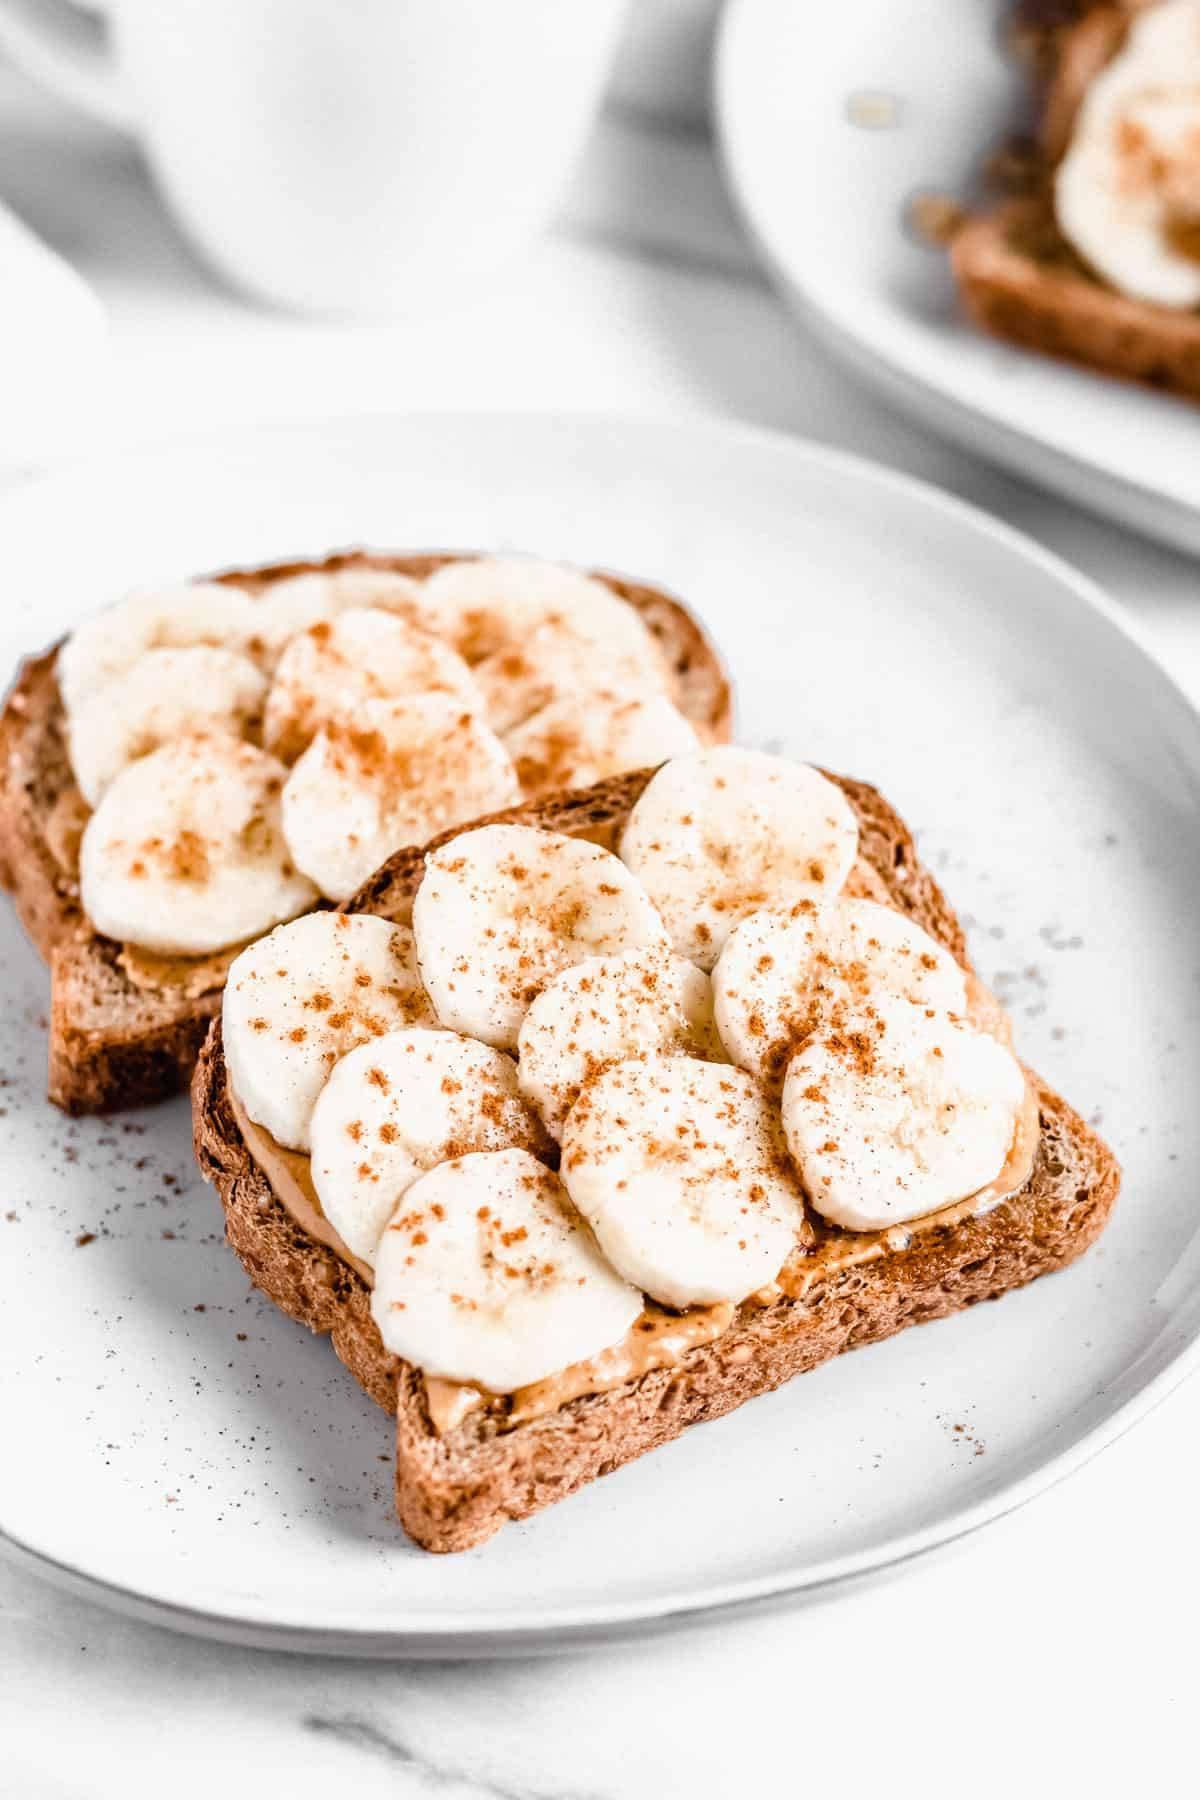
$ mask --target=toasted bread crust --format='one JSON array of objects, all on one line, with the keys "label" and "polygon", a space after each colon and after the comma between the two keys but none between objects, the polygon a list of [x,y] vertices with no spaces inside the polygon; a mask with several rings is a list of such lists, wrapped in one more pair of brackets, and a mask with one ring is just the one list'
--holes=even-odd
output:
[{"label": "toasted bread crust", "polygon": [[[91,931],[80,909],[78,883],[53,854],[46,832],[54,804],[73,785],[65,744],[63,715],[55,673],[56,646],[22,663],[0,715],[0,885],[12,894],[24,928],[52,970],[48,1094],[57,1105],[74,1114],[101,1112],[155,1102],[185,1088],[209,1023],[220,1002],[219,992],[194,998],[132,986],[116,959],[119,946]],[[683,604],[661,590],[600,571],[598,577],[637,609],[664,649],[672,669],[677,703],[706,742],[726,742],[732,731],[731,688],[714,644]],[[347,550],[320,559],[222,571],[215,579],[259,591],[274,582],[296,574],[369,567],[421,577],[458,558],[447,553],[403,555]]]},{"label": "toasted bread crust", "polygon": [[1200,399],[1200,314],[1172,310],[1129,299],[1096,282],[1070,258],[1043,259],[1022,246],[1037,234],[1046,233],[1048,203],[1040,197],[1009,202],[992,213],[969,220],[955,235],[949,255],[960,293],[974,321],[992,336],[1191,399]]},{"label": "toasted bread crust", "polygon": [[[686,1354],[681,1363],[510,1429],[479,1413],[442,1438],[431,1427],[421,1373],[386,1352],[370,1313],[368,1288],[354,1272],[296,1225],[248,1151],[230,1105],[219,1018],[211,1030],[193,1077],[194,1139],[201,1170],[217,1188],[225,1211],[227,1235],[252,1280],[290,1316],[331,1338],[333,1349],[368,1393],[397,1416],[396,1504],[400,1520],[413,1539],[432,1551],[456,1551],[481,1543],[509,1519],[524,1518],[706,1419],[713,1418],[846,1350],[995,1296],[1073,1261],[1099,1235],[1117,1194],[1120,1170],[1108,1149],[1065,1103],[1038,1081],[1042,1134],[1033,1173],[1025,1189],[986,1215],[919,1233],[913,1248],[817,1279],[803,1299],[743,1305],[725,1335]],[[876,791],[862,783],[840,780],[860,820],[862,850],[896,903],[966,965],[964,935],[935,880],[919,863],[909,830]],[[649,775],[643,771],[560,801],[535,803],[507,815],[611,844]],[[423,853],[408,850],[390,860],[347,908],[405,920],[420,877]]]},{"label": "toasted bread crust", "polygon": [[[1064,241],[1056,223],[1052,189],[1053,172],[1068,148],[1079,108],[1090,85],[1121,48],[1133,17],[1144,8],[1145,0],[1105,0],[1085,5],[1076,0],[1067,7],[1046,7],[1034,62],[1041,88],[1038,139],[1040,160],[1031,191],[969,218],[952,237],[950,263],[962,300],[974,321],[991,336],[1192,400],[1200,398],[1200,314],[1132,299],[1097,279]],[[1025,8],[1035,18],[1039,8]]]},{"label": "toasted bread crust", "polygon": [[56,945],[72,935],[81,922],[77,882],[64,872],[47,842],[46,825],[54,804],[71,781],[63,732],[63,717],[54,670],[55,648],[21,663],[0,715],[0,885],[13,896],[23,927],[47,963]]}]

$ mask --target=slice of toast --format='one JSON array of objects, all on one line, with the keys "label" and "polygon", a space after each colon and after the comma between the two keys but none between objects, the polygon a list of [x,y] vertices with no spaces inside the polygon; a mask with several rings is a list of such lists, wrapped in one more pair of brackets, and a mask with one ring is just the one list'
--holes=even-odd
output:
[{"label": "slice of toast", "polygon": [[1027,5],[1020,22],[1034,48],[1030,61],[1039,84],[1039,124],[1032,160],[1020,169],[1021,193],[1008,196],[993,208],[967,217],[950,236],[951,267],[963,302],[974,321],[992,336],[1192,399],[1200,399],[1200,314],[1128,298],[1098,279],[1074,252],[1058,230],[1053,204],[1053,174],[1069,143],[1078,110],[1091,83],[1122,46],[1131,19],[1147,0],[1074,0],[1073,6],[1059,1],[1059,7],[1045,6],[1041,13]]},{"label": "slice of toast", "polygon": [[[92,931],[81,911],[74,859],[83,818],[66,751],[64,717],[55,672],[56,646],[22,664],[0,715],[0,884],[13,895],[23,925],[52,970],[48,1097],[70,1113],[90,1113],[151,1103],[185,1087],[211,1019],[219,1009],[222,983],[219,969],[203,993],[171,980],[132,979],[119,944]],[[672,673],[673,698],[706,743],[728,741],[732,721],[731,691],[718,652],[703,628],[680,601],[656,588],[600,571],[597,577],[637,609],[666,654]],[[258,593],[274,582],[302,573],[368,567],[421,578],[456,558],[445,554],[401,555],[348,551],[320,560],[229,570],[214,578]]]},{"label": "slice of toast", "polygon": [[[423,1375],[385,1350],[369,1310],[369,1288],[355,1272],[297,1225],[249,1152],[232,1109],[218,1018],[213,1025],[193,1077],[194,1140],[200,1167],[221,1195],[229,1241],[255,1284],[294,1319],[330,1337],[334,1350],[367,1392],[397,1418],[396,1503],[400,1521],[416,1542],[433,1551],[456,1551],[480,1544],[508,1520],[524,1518],[684,1431],[687,1426],[719,1415],[848,1349],[996,1296],[1074,1260],[1099,1235],[1119,1191],[1119,1165],[1098,1136],[1039,1079],[1041,1138],[1029,1182],[991,1212],[915,1231],[911,1247],[818,1275],[801,1298],[742,1304],[724,1335],[684,1353],[679,1362],[511,1427],[496,1411],[473,1414],[441,1436],[431,1422]],[[934,880],[920,864],[908,829],[875,789],[836,777],[860,821],[860,849],[892,900],[969,968],[962,929]],[[650,771],[497,815],[592,839],[611,848]],[[392,858],[346,907],[406,922],[423,867],[423,851],[407,850]]]}]

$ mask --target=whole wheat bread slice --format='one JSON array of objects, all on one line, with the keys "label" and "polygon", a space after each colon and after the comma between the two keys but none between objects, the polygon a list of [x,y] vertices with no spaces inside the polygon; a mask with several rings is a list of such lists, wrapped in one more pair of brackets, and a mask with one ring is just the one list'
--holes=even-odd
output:
[{"label": "whole wheat bread slice", "polygon": [[[133,984],[120,960],[122,946],[92,931],[80,910],[78,882],[60,841],[70,835],[75,790],[66,751],[63,711],[55,674],[56,646],[24,662],[0,714],[0,884],[13,895],[21,921],[52,972],[48,1096],[70,1113],[89,1113],[151,1103],[185,1087],[209,1023],[220,1007],[220,986],[200,995]],[[714,643],[682,603],[661,590],[600,571],[599,578],[636,608],[668,656],[675,700],[706,742],[725,742],[731,733],[731,691]],[[363,567],[400,572],[420,579],[456,557],[446,554],[396,555],[347,550],[324,559],[226,571],[214,578],[258,592],[289,575]]]},{"label": "whole wheat bread slice", "polygon": [[[368,1393],[396,1416],[396,1507],[406,1531],[425,1548],[446,1553],[480,1544],[508,1520],[524,1518],[706,1419],[714,1418],[843,1351],[988,1299],[1069,1263],[1096,1239],[1115,1201],[1120,1179],[1116,1160],[1097,1135],[1043,1083],[1037,1081],[1042,1133],[1031,1178],[1022,1190],[986,1215],[920,1231],[911,1247],[817,1279],[802,1299],[741,1305],[724,1336],[686,1353],[681,1362],[510,1428],[495,1412],[477,1413],[442,1437],[432,1427],[421,1372],[387,1353],[369,1312],[369,1290],[357,1274],[293,1222],[246,1146],[231,1105],[218,1018],[211,1029],[193,1079],[194,1141],[201,1170],[217,1189],[225,1211],[227,1236],[253,1282],[294,1319],[330,1337],[333,1349]],[[963,931],[932,876],[921,865],[906,826],[873,787],[837,777],[859,817],[862,853],[896,904],[968,967]],[[612,846],[649,771],[501,814]],[[407,922],[423,865],[423,851],[409,849],[392,858],[346,908]]]},{"label": "whole wheat bread slice", "polygon": [[1058,6],[1026,6],[1017,22],[1038,89],[1039,122],[1033,157],[1019,170],[1022,192],[962,221],[949,238],[951,267],[963,302],[974,321],[992,336],[1191,399],[1200,399],[1200,314],[1128,298],[1096,278],[1058,231],[1053,205],[1052,176],[1068,145],[1080,104],[1091,83],[1122,46],[1131,20],[1148,0],[1059,0]]}]

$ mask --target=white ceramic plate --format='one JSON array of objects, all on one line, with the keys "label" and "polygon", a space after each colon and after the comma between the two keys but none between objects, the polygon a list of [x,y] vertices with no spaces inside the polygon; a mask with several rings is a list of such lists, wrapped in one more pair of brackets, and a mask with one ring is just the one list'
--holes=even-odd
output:
[{"label": "white ceramic plate", "polygon": [[1193,404],[1111,380],[986,338],[961,317],[944,256],[921,243],[907,226],[908,206],[917,193],[973,194],[981,162],[1021,119],[1026,95],[1002,43],[1001,20],[1011,14],[1012,0],[850,0],[815,8],[786,0],[729,0],[719,46],[717,105],[726,168],[745,219],[784,295],[847,362],[935,430],[1104,514],[1190,550],[1200,550],[1200,412]]},{"label": "white ceramic plate", "polygon": [[1014,1011],[1023,1051],[1105,1128],[1127,1164],[1127,1195],[1103,1244],[1075,1269],[989,1307],[837,1361],[460,1557],[433,1558],[410,1547],[391,1518],[392,1432],[329,1351],[254,1294],[222,1239],[219,1205],[193,1173],[184,1103],[133,1118],[69,1122],[43,1103],[45,975],[0,906],[7,1002],[0,1017],[3,1196],[0,1206],[0,1357],[5,1392],[0,1527],[9,1544],[111,1601],[188,1628],[249,1640],[371,1652],[482,1654],[649,1628],[702,1610],[808,1591],[914,1554],[980,1524],[1045,1486],[1114,1435],[1193,1359],[1200,1307],[1193,1172],[1200,1158],[1198,995],[1200,721],[1084,580],[997,524],[908,480],[808,446],[715,425],[494,417],[359,421],[123,458],[20,491],[0,505],[4,660],[45,641],[112,591],[148,578],[364,540],[383,546],[518,546],[637,573],[685,593],[729,649],[747,739],[875,778],[920,831],[924,850],[969,921],[978,961]]}]

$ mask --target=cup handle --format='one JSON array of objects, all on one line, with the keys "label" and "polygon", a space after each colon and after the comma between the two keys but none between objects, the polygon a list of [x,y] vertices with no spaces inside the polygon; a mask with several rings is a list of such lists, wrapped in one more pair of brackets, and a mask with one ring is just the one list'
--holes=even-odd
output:
[{"label": "cup handle", "polygon": [[0,0],[0,49],[35,80],[94,119],[127,132],[132,129],[132,110],[119,78],[106,27],[94,4],[85,9],[62,0]]}]

